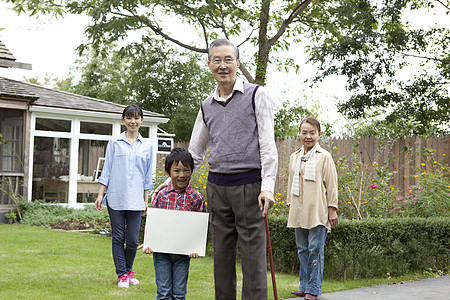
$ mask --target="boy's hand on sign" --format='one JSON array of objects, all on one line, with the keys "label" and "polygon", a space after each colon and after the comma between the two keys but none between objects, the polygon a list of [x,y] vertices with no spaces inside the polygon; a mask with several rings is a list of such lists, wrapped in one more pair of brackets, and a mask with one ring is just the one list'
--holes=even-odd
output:
[{"label": "boy's hand on sign", "polygon": [[[142,252],[145,254],[152,254],[153,252],[153,251],[150,247],[146,247]],[[143,244],[139,246],[138,246],[137,250],[138,248],[138,250],[143,248],[144,245]]]},{"label": "boy's hand on sign", "polygon": [[190,253],[189,256],[189,258],[199,258],[199,257],[198,253]]}]

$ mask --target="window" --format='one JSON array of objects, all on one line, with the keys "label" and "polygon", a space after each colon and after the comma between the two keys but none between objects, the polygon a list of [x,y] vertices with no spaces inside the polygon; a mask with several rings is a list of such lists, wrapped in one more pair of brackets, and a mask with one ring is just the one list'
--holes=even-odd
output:
[{"label": "window", "polygon": [[0,205],[10,205],[14,204],[12,200],[11,196],[23,195],[23,119],[24,113],[22,110],[8,109],[0,108]]},{"label": "window", "polygon": [[36,118],[36,125],[35,129],[38,130],[47,131],[68,132],[72,131],[71,130],[71,121],[69,120],[52,119],[40,118]]},{"label": "window", "polygon": [[[79,147],[78,167],[77,190],[77,203],[94,203],[97,197],[98,193],[99,184],[95,181],[97,169],[97,166],[105,156],[108,141],[84,140],[80,140]],[[99,176],[103,166],[99,169]]]},{"label": "window", "polygon": [[93,134],[108,135],[112,135],[112,124],[97,123],[91,122],[80,122],[80,132],[82,133]]},{"label": "window", "polygon": [[0,172],[23,172],[22,164],[23,140],[23,111],[19,110],[4,109],[0,109],[0,131],[2,136],[0,139]]},{"label": "window", "polygon": [[42,199],[47,202],[68,203],[68,192],[69,170],[70,159],[69,155],[70,151],[70,139],[65,138],[47,137],[35,137],[34,144],[33,174],[32,193],[32,199]]}]

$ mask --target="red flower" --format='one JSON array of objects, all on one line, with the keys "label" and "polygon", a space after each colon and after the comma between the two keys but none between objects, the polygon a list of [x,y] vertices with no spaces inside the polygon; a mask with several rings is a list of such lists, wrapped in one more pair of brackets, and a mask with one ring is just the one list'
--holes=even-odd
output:
[{"label": "red flower", "polygon": [[377,188],[377,186],[373,184],[369,187],[373,189]]}]

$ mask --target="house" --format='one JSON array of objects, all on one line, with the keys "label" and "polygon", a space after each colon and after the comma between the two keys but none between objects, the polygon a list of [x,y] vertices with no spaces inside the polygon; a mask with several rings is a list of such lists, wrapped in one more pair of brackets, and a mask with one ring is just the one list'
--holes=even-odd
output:
[{"label": "house", "polygon": [[[15,207],[12,197],[21,195],[30,201],[41,199],[47,202],[53,202],[72,207],[83,207],[85,203],[94,203],[98,189],[97,179],[101,173],[107,144],[111,137],[120,134],[125,128],[121,120],[121,115],[125,106],[119,104],[35,85],[6,78],[0,76],[0,213],[7,212]],[[153,167],[156,163],[156,152],[170,151],[170,149],[161,149],[161,145],[167,145],[171,135],[159,132],[158,124],[165,123],[170,119],[161,114],[144,110],[144,119],[140,132],[143,137],[151,140],[155,150]],[[15,63],[15,59],[9,52],[4,45],[0,43],[0,67],[27,67],[27,64]],[[158,137],[162,137],[158,148]]]}]

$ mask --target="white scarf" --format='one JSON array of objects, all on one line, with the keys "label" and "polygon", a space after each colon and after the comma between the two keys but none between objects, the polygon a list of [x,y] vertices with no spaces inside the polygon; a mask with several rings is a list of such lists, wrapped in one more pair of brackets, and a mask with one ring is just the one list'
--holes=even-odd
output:
[{"label": "white scarf", "polygon": [[297,159],[292,185],[291,193],[299,197],[299,190],[300,178],[299,176],[301,168],[301,164],[305,161],[305,172],[304,177],[306,180],[315,181],[316,167],[315,159],[316,157],[316,151],[322,151],[322,149],[317,141],[317,143],[305,156],[304,151],[304,145],[301,149]]}]

